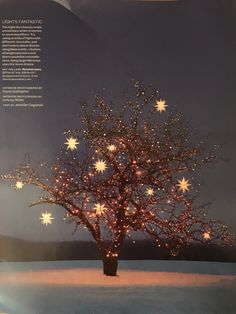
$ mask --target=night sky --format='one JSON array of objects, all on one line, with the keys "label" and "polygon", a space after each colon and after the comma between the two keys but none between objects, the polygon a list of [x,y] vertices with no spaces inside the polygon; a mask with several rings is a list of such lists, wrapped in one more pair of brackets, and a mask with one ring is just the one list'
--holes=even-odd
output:
[{"label": "night sky", "polygon": [[[236,35],[236,1],[214,0],[189,0],[172,2],[101,0],[75,0],[67,1],[73,12],[50,0],[0,0],[0,18],[41,18],[45,20],[45,27],[43,43],[43,78],[45,109],[0,109],[0,172],[4,173],[24,160],[25,154],[30,154],[33,161],[37,163],[43,160],[51,161],[56,152],[65,141],[63,133],[64,129],[78,127],[80,115],[80,100],[91,99],[94,93],[105,87],[108,97],[116,98],[119,93],[129,86],[131,77],[151,84],[158,88],[170,107],[174,106],[198,129],[200,134],[211,134],[211,143],[221,145],[219,154],[228,160],[217,163],[212,169],[202,172],[201,181],[201,200],[212,202],[211,217],[219,218],[236,230],[236,126],[235,122],[236,110],[235,102],[236,96],[235,76],[236,64]],[[0,208],[1,216],[0,233],[32,240],[51,240],[88,239],[83,231],[71,236],[72,226],[65,225],[62,219],[64,214],[63,209],[50,208],[49,206],[38,208],[28,208],[29,202],[35,199],[39,193],[26,186],[20,193],[4,183],[0,183]],[[51,210],[55,218],[52,226],[46,227],[40,224],[39,217],[44,210]]]}]

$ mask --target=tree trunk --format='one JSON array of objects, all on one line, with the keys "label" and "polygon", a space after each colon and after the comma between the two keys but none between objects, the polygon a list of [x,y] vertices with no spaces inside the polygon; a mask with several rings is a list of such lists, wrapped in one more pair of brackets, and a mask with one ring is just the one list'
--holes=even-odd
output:
[{"label": "tree trunk", "polygon": [[118,259],[113,257],[114,258],[110,257],[104,257],[103,260],[103,271],[104,275],[111,276],[115,276],[117,275]]}]

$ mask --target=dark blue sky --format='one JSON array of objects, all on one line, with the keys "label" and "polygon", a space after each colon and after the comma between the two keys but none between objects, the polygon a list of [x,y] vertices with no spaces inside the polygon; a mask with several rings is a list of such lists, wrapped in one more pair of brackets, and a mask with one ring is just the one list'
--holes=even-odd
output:
[{"label": "dark blue sky", "polygon": [[[191,0],[163,3],[144,3],[132,1],[88,1],[70,0],[72,13],[52,1],[22,0],[0,0],[0,18],[12,17],[17,18],[41,18],[45,19],[44,56],[44,71],[43,84],[45,88],[45,108],[41,110],[12,110],[0,109],[0,171],[4,172],[23,160],[25,153],[30,153],[33,160],[39,161],[51,158],[58,147],[64,143],[63,129],[78,126],[79,116],[79,100],[91,97],[94,92],[105,86],[111,96],[116,95],[129,84],[129,80],[133,77],[151,83],[159,89],[168,102],[169,106],[176,106],[201,134],[212,133],[211,142],[221,145],[221,154],[231,160],[219,163],[211,170],[203,172],[202,200],[212,202],[211,216],[221,218],[235,230],[236,226],[236,152],[235,141],[236,133],[235,116],[236,112],[235,61],[236,1],[212,0]],[[27,205],[34,197],[29,186],[20,192],[8,188],[6,184],[0,184],[0,204],[1,218],[0,233],[36,240],[68,239],[72,238],[77,239],[87,237],[82,233],[71,237],[71,228],[62,222],[63,210],[56,211],[52,209],[55,219],[53,225],[46,229],[40,224],[38,219],[42,210],[51,208],[37,208],[29,209]]]}]

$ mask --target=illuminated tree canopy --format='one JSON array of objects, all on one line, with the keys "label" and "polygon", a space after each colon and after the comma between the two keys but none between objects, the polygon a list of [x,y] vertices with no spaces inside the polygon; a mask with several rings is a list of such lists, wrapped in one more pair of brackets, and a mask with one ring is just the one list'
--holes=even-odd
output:
[{"label": "illuminated tree canopy", "polygon": [[170,249],[173,255],[178,254],[180,248],[193,242],[230,244],[232,240],[227,227],[218,221],[208,219],[206,213],[208,205],[198,204],[199,185],[194,181],[195,173],[208,164],[214,161],[216,157],[213,149],[210,153],[206,148],[205,140],[197,141],[197,135],[187,125],[181,115],[170,109],[165,100],[161,99],[158,92],[151,87],[144,86],[139,82],[135,82],[135,95],[125,96],[122,100],[122,105],[109,105],[104,98],[96,96],[93,104],[83,104],[82,127],[76,130],[69,130],[65,132],[65,144],[52,166],[35,168],[27,162],[3,177],[18,184],[20,189],[27,184],[33,184],[46,193],[32,205],[55,204],[62,206],[66,211],[66,217],[74,222],[78,228],[81,224],[90,232],[96,243],[104,262],[104,275],[116,275],[118,258],[124,240],[135,232],[140,231],[154,239],[159,247],[163,246]]}]

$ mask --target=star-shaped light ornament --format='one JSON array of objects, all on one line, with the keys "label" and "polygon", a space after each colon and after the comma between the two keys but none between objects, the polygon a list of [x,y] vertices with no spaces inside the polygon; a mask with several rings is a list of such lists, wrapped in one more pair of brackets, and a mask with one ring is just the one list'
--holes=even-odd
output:
[{"label": "star-shaped light ornament", "polygon": [[17,181],[15,185],[15,188],[18,190],[22,189],[24,185],[22,181]]},{"label": "star-shaped light ornament", "polygon": [[207,232],[207,231],[203,233],[203,238],[206,240],[210,240],[211,239],[210,232]]},{"label": "star-shaped light ornament", "polygon": [[112,144],[108,146],[107,147],[108,151],[113,152],[116,150],[116,146]]},{"label": "star-shaped light ornament", "polygon": [[98,159],[94,164],[94,166],[97,172],[102,173],[107,169],[107,166],[106,161]]},{"label": "star-shaped light ornament", "polygon": [[151,188],[147,188],[146,191],[146,195],[150,197],[154,195],[154,190]]},{"label": "star-shaped light ornament", "polygon": [[106,209],[104,204],[96,203],[94,208],[96,212],[96,215],[100,216],[104,213],[105,209]]},{"label": "star-shaped light ornament", "polygon": [[66,146],[67,144],[67,149],[72,151],[77,149],[77,146],[79,143],[76,138],[70,137],[71,138],[67,138],[65,144]]},{"label": "star-shaped light ornament", "polygon": [[160,99],[156,101],[155,107],[157,111],[161,113],[165,111],[166,111],[167,105],[165,100]]},{"label": "star-shaped light ornament", "polygon": [[47,212],[47,211],[43,213],[42,214],[40,218],[40,220],[43,222],[41,223],[47,226],[48,224],[52,224],[52,220],[55,218],[53,216],[52,218],[52,214]]},{"label": "star-shaped light ornament", "polygon": [[183,179],[178,181],[177,187],[178,186],[179,186],[179,190],[183,192],[184,193],[187,191],[189,191],[189,187],[192,185],[189,183],[189,180],[186,180],[183,176]]}]

